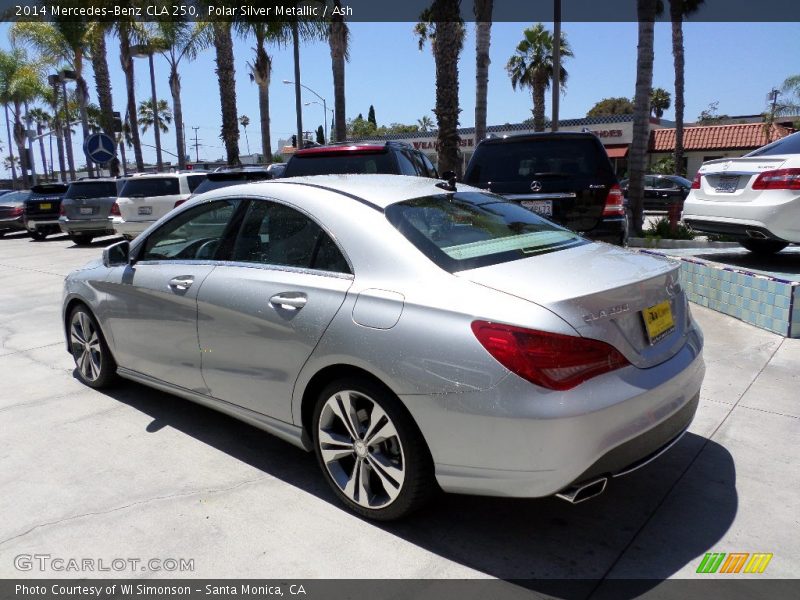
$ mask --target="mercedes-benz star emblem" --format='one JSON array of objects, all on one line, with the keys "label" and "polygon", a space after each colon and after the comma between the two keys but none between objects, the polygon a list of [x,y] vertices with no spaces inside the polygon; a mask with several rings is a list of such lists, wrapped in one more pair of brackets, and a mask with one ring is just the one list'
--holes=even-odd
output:
[{"label": "mercedes-benz star emblem", "polygon": [[542,187],[541,181],[535,180],[531,182],[530,188],[533,192],[537,192],[541,191]]}]

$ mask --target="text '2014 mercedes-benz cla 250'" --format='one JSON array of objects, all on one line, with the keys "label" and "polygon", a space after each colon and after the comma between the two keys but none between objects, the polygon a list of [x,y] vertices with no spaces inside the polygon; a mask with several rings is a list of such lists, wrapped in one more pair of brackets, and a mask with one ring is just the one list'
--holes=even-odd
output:
[{"label": "text '2014 mercedes-benz cla 250'", "polygon": [[316,454],[323,474],[340,500],[352,510],[374,519],[395,519],[420,506],[438,487],[449,492],[531,498],[557,494],[575,503],[602,492],[608,479],[644,465],[672,445],[686,430],[696,411],[703,374],[702,335],[691,316],[675,263],[588,240],[498,196],[468,186],[415,177],[376,175],[340,175],[285,179],[228,187],[197,196],[154,224],[133,241],[107,247],[102,258],[67,276],[62,312],[69,350],[75,358],[78,377],[91,387],[102,388],[119,375],[233,415]]}]

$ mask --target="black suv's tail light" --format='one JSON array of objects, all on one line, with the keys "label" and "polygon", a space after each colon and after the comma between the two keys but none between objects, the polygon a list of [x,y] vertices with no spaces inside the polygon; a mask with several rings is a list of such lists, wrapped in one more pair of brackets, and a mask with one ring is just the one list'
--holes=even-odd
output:
[{"label": "black suv's tail light", "polygon": [[625,216],[624,195],[619,185],[615,184],[610,189],[607,196],[603,212],[603,216]]}]

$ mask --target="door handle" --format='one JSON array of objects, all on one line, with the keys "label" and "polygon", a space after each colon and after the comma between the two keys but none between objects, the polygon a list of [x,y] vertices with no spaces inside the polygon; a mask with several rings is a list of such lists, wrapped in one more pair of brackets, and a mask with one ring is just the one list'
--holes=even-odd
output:
[{"label": "door handle", "polygon": [[169,281],[169,287],[175,290],[181,291],[185,291],[189,289],[193,283],[194,277],[190,275],[186,275],[182,276],[178,276],[173,278]]},{"label": "door handle", "polygon": [[273,305],[286,310],[298,310],[304,307],[307,302],[307,298],[306,294],[295,292],[287,292],[272,296],[269,301]]}]

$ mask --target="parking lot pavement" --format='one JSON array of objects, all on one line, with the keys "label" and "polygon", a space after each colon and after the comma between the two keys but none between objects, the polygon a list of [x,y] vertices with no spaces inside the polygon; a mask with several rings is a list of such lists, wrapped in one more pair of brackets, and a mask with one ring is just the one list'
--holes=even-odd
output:
[{"label": "parking lot pavement", "polygon": [[[400,523],[372,524],[343,511],[319,474],[314,457],[255,429],[205,408],[129,382],[103,394],[78,384],[64,346],[60,314],[61,285],[65,273],[99,255],[104,242],[78,249],[62,235],[39,243],[16,235],[0,239],[0,471],[0,577],[183,576],[203,577],[330,578],[671,578],[693,577],[704,552],[773,552],[766,576],[795,577],[800,559],[800,472],[796,450],[800,447],[800,405],[798,365],[800,340],[788,340],[695,305],[692,309],[706,334],[707,376],[696,421],[676,447],[649,467],[610,483],[606,494],[575,507],[556,499],[516,500],[444,495],[422,512]],[[122,571],[109,573],[17,571],[14,556],[39,553],[66,558],[194,559],[194,570],[180,573]]]}]

